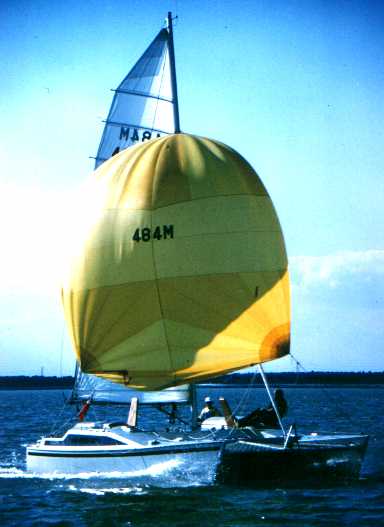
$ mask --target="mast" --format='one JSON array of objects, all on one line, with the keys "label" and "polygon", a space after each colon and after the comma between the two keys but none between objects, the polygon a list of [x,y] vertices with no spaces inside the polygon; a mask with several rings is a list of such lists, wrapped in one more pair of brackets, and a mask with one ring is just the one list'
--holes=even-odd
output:
[{"label": "mast", "polygon": [[178,102],[177,86],[176,77],[175,58],[173,37],[172,14],[171,12],[168,12],[167,22],[168,26],[169,40],[169,52],[170,64],[171,80],[172,90],[174,109],[174,121],[175,133],[180,133],[179,109]]},{"label": "mast", "polygon": [[193,383],[189,385],[191,401],[191,424],[192,430],[196,429],[197,427],[197,400],[196,387]]}]

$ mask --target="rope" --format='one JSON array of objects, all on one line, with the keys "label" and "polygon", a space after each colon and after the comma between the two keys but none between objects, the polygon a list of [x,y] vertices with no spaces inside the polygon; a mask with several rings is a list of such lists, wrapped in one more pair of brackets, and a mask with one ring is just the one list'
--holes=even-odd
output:
[{"label": "rope", "polygon": [[[340,397],[345,400],[342,395],[340,396],[340,392],[338,392],[338,396],[331,395],[330,391],[320,384],[315,386],[321,390],[335,407],[337,414],[341,417],[345,418],[350,424],[354,424],[354,422],[349,413],[348,413],[341,407],[340,402]],[[300,362],[292,353],[290,353],[291,358],[295,362],[297,375],[295,384],[298,385],[298,378],[301,371],[306,373],[310,373]]]},{"label": "rope", "polygon": [[66,401],[62,407],[61,411],[56,420],[52,426],[49,432],[49,435],[55,434],[65,426],[72,420],[73,420],[73,416],[68,418],[64,422],[60,422],[65,409],[68,407],[68,403]]},{"label": "rope", "polygon": [[[255,370],[249,383],[248,384],[246,389],[239,402],[231,413],[231,417],[233,417],[236,421],[236,415],[243,406],[245,406],[246,401],[250,398],[251,390],[254,386],[256,378],[258,374]],[[231,428],[229,436],[233,434],[236,429],[237,428]]]}]

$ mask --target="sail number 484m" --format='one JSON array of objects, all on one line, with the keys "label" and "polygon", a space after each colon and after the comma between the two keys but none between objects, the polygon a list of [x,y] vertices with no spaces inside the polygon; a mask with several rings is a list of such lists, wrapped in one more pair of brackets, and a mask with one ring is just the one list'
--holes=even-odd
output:
[{"label": "sail number 484m", "polygon": [[162,226],[158,226],[151,228],[146,227],[142,228],[137,228],[134,233],[132,239],[137,242],[143,241],[146,242],[152,240],[150,239],[160,240],[169,238],[174,239],[174,225],[164,225]]}]

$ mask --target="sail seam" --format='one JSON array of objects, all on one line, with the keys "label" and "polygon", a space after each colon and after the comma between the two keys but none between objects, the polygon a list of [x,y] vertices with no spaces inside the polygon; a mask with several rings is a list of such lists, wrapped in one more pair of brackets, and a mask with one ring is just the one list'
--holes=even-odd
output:
[{"label": "sail seam", "polygon": [[[246,274],[265,273],[271,273],[286,272],[288,271],[287,266],[279,267],[275,269],[261,269],[249,271],[245,271],[235,272],[231,271],[218,273],[216,272],[196,275],[196,274],[179,275],[175,278],[196,278],[197,275],[200,278],[204,278],[212,276],[223,276],[237,274],[248,275]],[[119,283],[106,285],[90,288],[90,290],[94,290],[98,289],[120,287],[126,285],[126,282]],[[137,280],[130,283],[132,284],[142,284],[148,282],[150,282],[154,279],[152,278],[141,280]],[[168,277],[165,276],[161,278],[156,277],[156,280],[173,280],[175,279],[174,275],[173,277],[168,276]]]},{"label": "sail seam", "polygon": [[[158,281],[159,281],[157,268],[156,265],[154,246],[154,241],[152,238],[151,245],[152,257],[154,273],[155,278],[154,282],[156,287],[158,298],[159,306],[164,333],[164,337],[165,339],[168,352],[168,358],[171,370],[174,370],[173,362],[169,347],[169,341],[165,322],[164,317],[164,312],[161,300],[160,290]],[[166,147],[166,142],[163,142],[160,147],[156,161],[156,165],[158,164],[163,151]],[[154,202],[154,191],[156,179],[155,176],[152,181],[152,205]],[[153,225],[153,210],[151,210],[150,218],[151,220],[151,230]],[[156,167],[155,165],[154,174],[157,174]],[[175,374],[172,378],[176,379]]]},{"label": "sail seam", "polygon": [[[126,94],[131,95],[135,95],[162,101],[172,103],[173,105],[173,101],[171,98],[165,97],[158,95],[153,95],[149,93],[141,92],[134,90],[125,90],[117,88],[118,89],[112,90],[116,93]],[[163,66],[163,70],[162,79],[164,74],[165,62]]]},{"label": "sail seam", "polygon": [[[162,205],[158,207],[152,206],[149,208],[141,208],[125,207],[124,210],[137,211],[156,211],[167,208],[185,204],[185,203],[216,199],[226,198],[233,197],[246,197],[254,199],[255,198],[266,198],[271,201],[269,197],[265,194],[257,194],[235,193],[233,194],[228,194],[212,195],[204,197],[194,198],[183,200],[178,201],[167,205]],[[105,208],[105,210],[116,210],[113,208]],[[169,135],[171,133],[165,132]]]}]

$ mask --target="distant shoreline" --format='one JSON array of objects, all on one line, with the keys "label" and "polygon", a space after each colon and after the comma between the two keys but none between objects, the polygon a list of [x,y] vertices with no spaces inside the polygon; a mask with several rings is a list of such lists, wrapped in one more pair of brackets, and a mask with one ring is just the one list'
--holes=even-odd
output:
[{"label": "distant shoreline", "polygon": [[[325,386],[330,387],[335,386],[361,387],[379,385],[384,385],[384,372],[312,372],[298,373],[292,372],[270,373],[267,375],[271,385],[277,384],[283,387],[318,387]],[[60,377],[50,376],[0,376],[0,390],[63,389],[68,390],[72,389],[74,382],[74,377],[70,376]],[[219,385],[223,387],[232,387],[236,386],[241,387],[248,386],[251,382],[254,387],[262,386],[262,381],[259,375],[250,373],[235,373],[213,379],[208,383],[202,383],[205,385]]]},{"label": "distant shoreline", "polygon": [[[346,388],[359,388],[363,389],[370,388],[384,388],[384,382],[372,383],[367,383],[363,382],[357,383],[340,383],[338,384],[333,382],[331,383],[282,383],[274,382],[276,383],[271,383],[272,387],[276,385],[280,388],[286,389],[291,388],[297,388],[301,389],[310,388],[318,388],[337,389],[341,387]],[[214,387],[226,389],[235,388],[250,388],[248,387],[256,388],[265,389],[264,385],[261,385],[257,383],[253,383],[251,387],[249,384],[231,384],[209,383],[202,383],[198,386],[205,387]]]},{"label": "distant shoreline", "polygon": [[0,376],[0,390],[13,390],[50,389],[61,389],[72,390],[74,382],[74,377],[70,376],[61,377],[35,376]]}]

